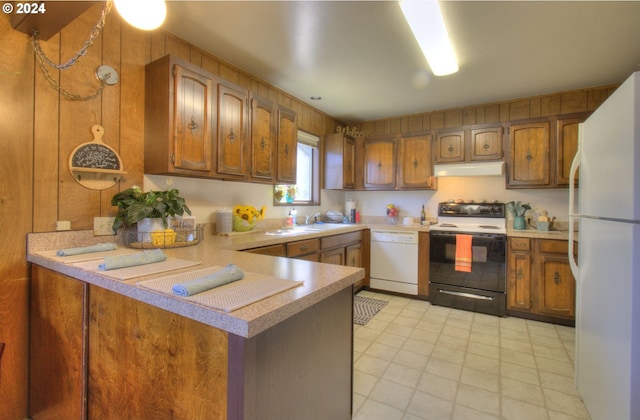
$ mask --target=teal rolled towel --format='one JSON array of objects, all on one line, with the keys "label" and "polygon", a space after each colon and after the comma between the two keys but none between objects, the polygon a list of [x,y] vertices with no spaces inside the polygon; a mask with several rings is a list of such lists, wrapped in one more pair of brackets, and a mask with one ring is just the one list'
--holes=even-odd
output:
[{"label": "teal rolled towel", "polygon": [[162,251],[161,249],[154,249],[152,250],[147,250],[137,253],[124,255],[104,257],[104,264],[99,264],[98,268],[104,271],[135,266],[148,264],[165,261],[167,257]]},{"label": "teal rolled towel", "polygon": [[177,295],[185,297],[189,296],[224,285],[225,284],[239,280],[243,278],[244,274],[240,268],[233,264],[228,264],[225,268],[202,277],[182,283],[173,285],[172,292]]},{"label": "teal rolled towel", "polygon": [[89,246],[72,248],[66,249],[61,249],[56,252],[56,256],[67,256],[106,251],[109,251],[117,249],[117,243],[102,243],[98,244]]}]

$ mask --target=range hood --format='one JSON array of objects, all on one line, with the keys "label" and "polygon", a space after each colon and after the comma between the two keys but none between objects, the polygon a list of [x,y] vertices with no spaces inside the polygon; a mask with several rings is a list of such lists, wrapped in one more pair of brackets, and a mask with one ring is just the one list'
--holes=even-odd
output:
[{"label": "range hood", "polygon": [[493,161],[491,162],[475,162],[452,164],[434,164],[434,177],[449,177],[472,176],[500,176],[504,174],[504,161]]}]

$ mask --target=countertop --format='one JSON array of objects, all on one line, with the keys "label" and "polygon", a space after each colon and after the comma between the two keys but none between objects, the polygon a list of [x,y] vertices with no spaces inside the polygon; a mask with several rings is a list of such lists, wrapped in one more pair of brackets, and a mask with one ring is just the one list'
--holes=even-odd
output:
[{"label": "countertop", "polygon": [[[86,270],[73,265],[42,256],[37,252],[89,245],[101,242],[114,242],[114,236],[94,237],[92,231],[70,231],[66,232],[36,233],[27,234],[27,261],[79,280],[152,305],[242,337],[252,337],[361,280],[364,276],[364,269],[235,251],[234,249],[244,249],[271,244],[292,237],[270,236],[263,233],[248,235],[225,237],[208,234],[199,245],[164,250],[168,257],[203,262],[197,266],[175,271],[121,281],[103,275],[99,272]],[[199,305],[176,296],[171,296],[140,287],[136,283],[158,277],[214,266],[223,266],[230,263],[236,264],[246,272],[252,272],[289,280],[304,281],[302,285],[228,313]],[[342,232],[363,229],[354,225],[351,229],[338,229]],[[309,233],[299,233],[298,238],[314,236]]]},{"label": "countertop", "polygon": [[[77,279],[161,308],[243,337],[251,337],[364,278],[364,269],[278,257],[274,257],[238,251],[293,241],[353,232],[364,229],[389,229],[428,232],[430,226],[375,223],[366,224],[302,225],[292,229],[275,229],[223,236],[207,233],[200,244],[182,248],[165,249],[166,256],[186,260],[201,261],[201,265],[171,272],[171,274],[185,272],[212,266],[222,266],[232,262],[247,272],[254,272],[285,279],[303,281],[303,285],[284,292],[229,313],[201,306],[177,297],[167,295],[137,286],[136,283],[167,275],[167,273],[121,281],[40,255],[38,252],[115,241],[113,236],[93,236],[93,231],[80,231],[33,233],[28,235],[27,261]],[[568,240],[568,231],[556,231],[544,232],[533,229],[519,230],[507,228],[507,236]],[[272,234],[279,230],[281,234]]]}]

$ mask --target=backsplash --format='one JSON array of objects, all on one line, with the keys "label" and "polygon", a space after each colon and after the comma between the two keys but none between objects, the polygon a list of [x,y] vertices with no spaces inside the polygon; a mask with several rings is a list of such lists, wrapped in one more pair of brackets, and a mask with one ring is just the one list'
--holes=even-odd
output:
[{"label": "backsplash", "polygon": [[[355,200],[357,209],[363,216],[385,216],[387,204],[394,203],[400,210],[399,217],[419,217],[421,207],[424,203],[427,218],[437,218],[437,203],[451,199],[475,200],[497,200],[502,202],[519,201],[530,204],[533,209],[546,209],[549,215],[557,217],[558,222],[566,222],[568,218],[568,189],[528,189],[506,190],[504,176],[489,176],[485,177],[450,177],[438,179],[438,191],[423,190],[417,191],[346,191],[321,190],[321,207],[298,207],[298,219],[303,221],[305,215],[332,210],[344,211],[344,201],[350,199]],[[218,209],[230,209],[237,204],[245,204],[257,207],[266,206],[266,219],[285,219],[290,207],[273,207],[272,189],[270,185],[151,175],[145,175],[143,189],[166,189],[168,179],[173,180],[172,187],[179,190],[199,222],[204,223],[215,223],[215,214]]]}]

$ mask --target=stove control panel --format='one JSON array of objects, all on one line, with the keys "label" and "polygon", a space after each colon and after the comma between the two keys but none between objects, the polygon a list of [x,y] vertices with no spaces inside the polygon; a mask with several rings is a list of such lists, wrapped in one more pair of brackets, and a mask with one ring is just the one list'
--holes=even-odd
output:
[{"label": "stove control panel", "polygon": [[505,218],[505,203],[459,203],[443,202],[438,205],[438,216],[459,217],[476,217],[499,218]]}]

